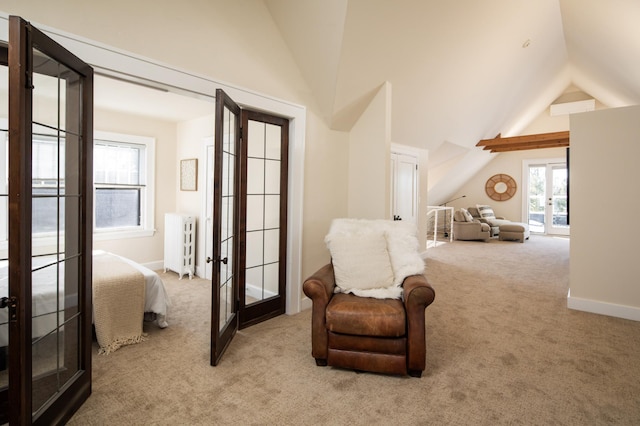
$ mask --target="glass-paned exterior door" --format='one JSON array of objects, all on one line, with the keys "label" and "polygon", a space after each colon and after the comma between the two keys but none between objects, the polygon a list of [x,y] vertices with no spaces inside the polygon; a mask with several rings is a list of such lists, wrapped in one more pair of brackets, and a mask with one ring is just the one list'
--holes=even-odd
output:
[{"label": "glass-paned exterior door", "polygon": [[561,235],[569,235],[568,212],[568,170],[565,163],[548,163],[543,164],[529,164],[528,183],[528,223],[532,232]]},{"label": "glass-paned exterior door", "polygon": [[91,68],[19,17],[9,17],[9,56],[8,209],[0,215],[6,219],[8,245],[1,257],[2,285],[8,284],[8,301],[17,308],[2,308],[0,334],[8,332],[8,412],[1,412],[2,419],[13,424],[57,424],[66,421],[90,394],[91,370],[91,257],[92,235],[92,136],[93,72]]},{"label": "glass-paned exterior door", "polygon": [[546,204],[545,200],[546,192],[546,165],[530,165],[529,170],[528,179],[529,183],[528,188],[528,222],[531,232],[541,233],[545,233],[546,213]]},{"label": "glass-paned exterior door", "polygon": [[556,234],[568,235],[569,231],[568,216],[568,170],[565,164],[555,164],[550,166],[551,177],[548,201],[549,208],[547,214],[550,216],[547,220],[550,225],[550,229],[547,233]]}]

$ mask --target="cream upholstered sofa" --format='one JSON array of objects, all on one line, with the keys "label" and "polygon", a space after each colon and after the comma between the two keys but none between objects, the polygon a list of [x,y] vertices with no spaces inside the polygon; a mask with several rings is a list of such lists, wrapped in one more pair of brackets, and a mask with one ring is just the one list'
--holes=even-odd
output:
[{"label": "cream upholstered sofa", "polygon": [[465,209],[460,209],[454,213],[453,232],[453,238],[456,240],[475,240],[488,241],[491,237],[490,232],[491,228],[487,223],[483,223],[472,217],[470,213]]},{"label": "cream upholstered sofa", "polygon": [[493,209],[489,214],[482,215],[477,207],[468,207],[467,210],[471,214],[473,218],[479,220],[480,222],[488,224],[490,227],[490,233],[491,237],[498,236],[499,232],[499,226],[503,224],[512,223],[503,217],[497,216],[493,213]]},{"label": "cream upholstered sofa", "polygon": [[487,205],[478,205],[475,207],[469,207],[468,210],[473,218],[487,224],[491,227],[491,237],[498,236],[500,240],[515,240],[524,243],[525,240],[529,239],[530,235],[529,225],[525,223],[509,221],[503,217],[497,217],[491,207]]}]

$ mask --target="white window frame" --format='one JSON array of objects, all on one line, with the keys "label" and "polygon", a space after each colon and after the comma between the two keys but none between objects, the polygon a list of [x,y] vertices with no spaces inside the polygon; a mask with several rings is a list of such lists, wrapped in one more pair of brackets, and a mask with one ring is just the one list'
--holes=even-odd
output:
[{"label": "white window frame", "polygon": [[111,132],[99,131],[94,131],[94,141],[109,141],[120,144],[135,144],[145,146],[144,167],[142,179],[144,186],[141,191],[141,205],[140,207],[141,223],[139,227],[131,227],[99,229],[95,226],[95,207],[96,203],[95,194],[95,189],[96,185],[94,181],[94,234],[94,240],[100,241],[118,239],[145,237],[153,236],[156,230],[155,227],[155,138],[151,137],[124,134]]}]

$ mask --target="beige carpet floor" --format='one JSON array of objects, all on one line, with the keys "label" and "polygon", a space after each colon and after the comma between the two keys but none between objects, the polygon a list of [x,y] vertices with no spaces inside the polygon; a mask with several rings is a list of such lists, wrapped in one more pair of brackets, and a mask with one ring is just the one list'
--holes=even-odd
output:
[{"label": "beige carpet floor", "polygon": [[141,425],[314,425],[318,424],[355,425],[610,425],[640,425],[640,323],[571,310],[566,307],[569,266],[569,243],[567,239],[534,236],[524,244],[512,242],[456,242],[428,250],[426,274],[437,292],[434,304],[427,309],[427,369],[421,379],[380,375],[316,366],[310,354],[310,312],[282,316],[238,332],[218,367],[209,366],[210,284],[202,279],[176,279],[174,273],[162,274],[173,303],[167,330],[145,323],[148,341],[123,348],[107,356],[98,355],[95,346],[93,362],[93,394],[70,421],[72,425],[130,424]]}]

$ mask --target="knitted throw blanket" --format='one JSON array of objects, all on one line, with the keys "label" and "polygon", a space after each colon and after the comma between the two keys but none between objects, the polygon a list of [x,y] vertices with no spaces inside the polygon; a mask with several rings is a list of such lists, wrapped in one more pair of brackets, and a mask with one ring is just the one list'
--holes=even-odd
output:
[{"label": "knitted throw blanket", "polygon": [[93,302],[94,322],[99,349],[99,354],[109,354],[124,345],[139,343],[144,340],[143,326],[145,288],[145,282],[143,274],[130,265],[107,253],[93,256]]}]

